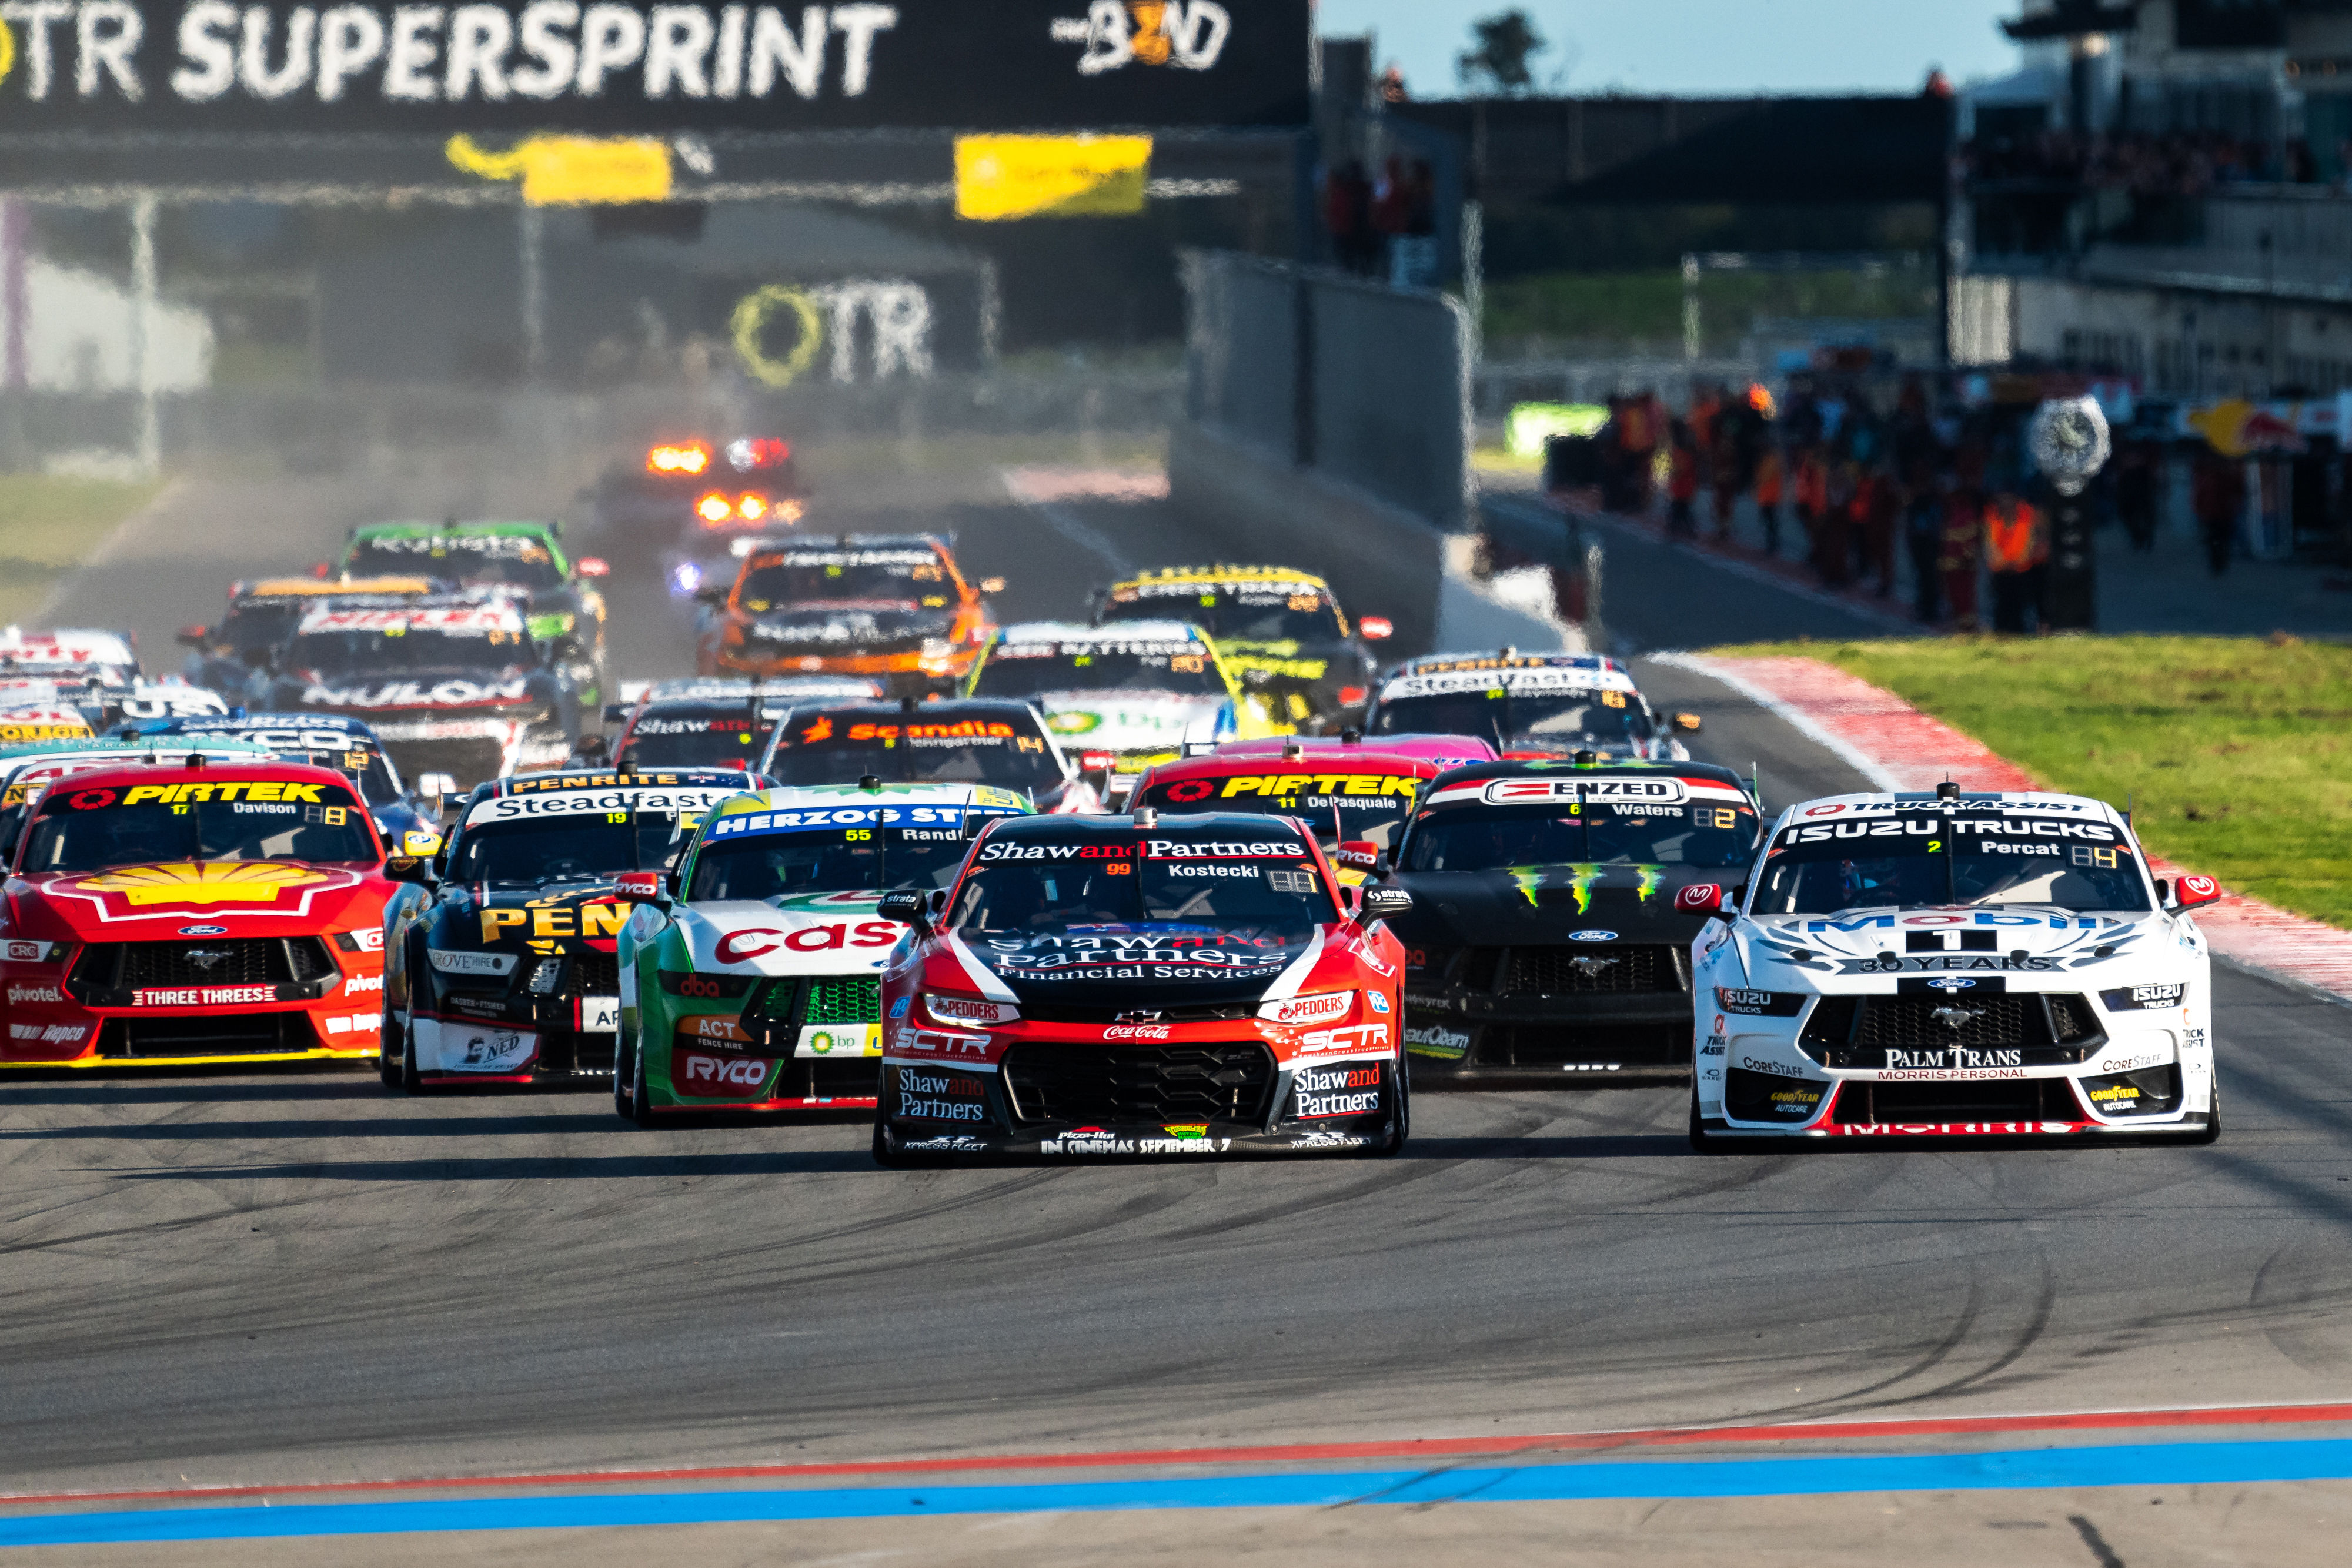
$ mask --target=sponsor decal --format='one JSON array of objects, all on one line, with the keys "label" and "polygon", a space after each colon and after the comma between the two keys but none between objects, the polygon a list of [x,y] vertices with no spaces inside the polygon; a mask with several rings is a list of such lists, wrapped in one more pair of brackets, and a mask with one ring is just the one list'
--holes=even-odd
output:
[{"label": "sponsor decal", "polygon": [[586,1033],[616,1033],[619,1024],[620,1003],[617,996],[583,996],[576,999],[573,1022],[576,1031]]},{"label": "sponsor decal", "polygon": [[0,955],[9,961],[37,963],[46,961],[55,945],[46,942],[16,940],[10,940],[0,946]]},{"label": "sponsor decal", "polygon": [[174,862],[105,873],[83,878],[73,885],[76,891],[117,894],[133,909],[176,904],[274,904],[284,891],[327,882],[326,873],[296,864],[269,862]]},{"label": "sponsor decal", "polygon": [[967,1134],[939,1134],[921,1139],[902,1141],[897,1145],[899,1149],[909,1152],[976,1154],[986,1152],[987,1145],[981,1140]]},{"label": "sponsor decal", "polygon": [[1979,1050],[1956,1046],[1937,1049],[1887,1048],[1885,1053],[1885,1067],[1890,1070],[1945,1070],[2020,1068],[2025,1064],[2022,1049],[2008,1048]]},{"label": "sponsor decal", "polygon": [[955,1034],[901,1027],[890,1043],[893,1052],[937,1060],[970,1058],[985,1061],[990,1056],[991,1043],[987,1036]]},{"label": "sponsor decal", "polygon": [[1351,1009],[1355,994],[1351,989],[1297,997],[1265,1002],[1259,1010],[1260,1019],[1279,1025],[1300,1025],[1322,1022],[1345,1017]]},{"label": "sponsor decal", "polygon": [[899,1019],[905,1018],[909,1010],[912,999],[911,996],[902,996],[893,1002],[887,1015],[890,1019]]},{"label": "sponsor decal", "polygon": [[1076,1128],[1040,1141],[1041,1154],[1118,1155],[1179,1154],[1219,1154],[1230,1147],[1230,1139],[1202,1136],[1131,1137],[1119,1135],[1099,1127]]},{"label": "sponsor decal", "polygon": [[1570,932],[1568,938],[1573,942],[1594,942],[1613,941],[1618,939],[1618,933],[1610,930],[1595,929],[1583,929]]},{"label": "sponsor decal", "polygon": [[10,1037],[14,1040],[30,1043],[49,1044],[79,1044],[89,1032],[91,1026],[87,1024],[12,1023],[9,1027]]},{"label": "sponsor decal", "polygon": [[880,1023],[866,1024],[853,1023],[823,1027],[804,1026],[801,1030],[794,1053],[796,1057],[854,1057],[878,1054],[881,1049],[882,1032]]},{"label": "sponsor decal", "polygon": [[1726,1054],[1727,1041],[1726,1037],[1719,1035],[1711,1035],[1706,1038],[1699,1053],[1703,1056],[1720,1056]]},{"label": "sponsor decal", "polygon": [[11,984],[7,990],[7,1000],[12,1007],[28,1004],[59,1004],[66,999],[60,988],[56,984]]},{"label": "sponsor decal", "polygon": [[2101,1003],[2110,1012],[2160,1009],[2185,1005],[2187,988],[2185,982],[2138,986],[2105,989],[2098,993]]},{"label": "sponsor decal", "polygon": [[1831,1126],[1827,1131],[1839,1136],[1935,1135],[1972,1136],[2058,1135],[2088,1130],[2095,1123],[2027,1121],[2023,1122],[1993,1122],[1877,1124]]},{"label": "sponsor decal", "polygon": [[1492,780],[1486,787],[1483,799],[1493,804],[1519,804],[1555,800],[1618,802],[1664,805],[1679,804],[1689,793],[1682,779],[1661,778],[1527,778]]},{"label": "sponsor decal", "polygon": [[788,932],[772,928],[751,928],[730,933],[717,942],[713,954],[719,963],[747,963],[779,950],[798,953],[840,950],[845,947],[891,947],[907,928],[897,922],[872,919],[851,926],[846,921],[807,925]]},{"label": "sponsor decal", "polygon": [[1385,1015],[1391,1011],[1391,1004],[1385,994],[1376,990],[1369,990],[1364,993],[1368,1007],[1373,1013]]},{"label": "sponsor decal", "polygon": [[705,1099],[761,1099],[772,1064],[765,1061],[741,1056],[719,1057],[695,1051],[679,1051],[672,1078],[680,1094]]},{"label": "sponsor decal", "polygon": [[1105,1027],[1102,1037],[1107,1040],[1165,1040],[1171,1037],[1171,1027],[1164,1024],[1124,1024]]},{"label": "sponsor decal", "polygon": [[1806,998],[1802,994],[1782,993],[1718,987],[1716,990],[1717,1004],[1725,1012],[1746,1016],[1794,1017],[1801,1011]]},{"label": "sponsor decal", "polygon": [[1675,898],[1675,908],[1679,914],[1707,914],[1718,908],[1723,900],[1724,889],[1717,884],[1693,884],[1678,890]]},{"label": "sponsor decal", "polygon": [[1466,1055],[1471,1042],[1471,1036],[1465,1031],[1450,1030],[1437,1024],[1406,1029],[1403,1038],[1408,1051],[1413,1054],[1446,1060],[1458,1060]]},{"label": "sponsor decal", "polygon": [[[511,1030],[488,1030],[469,1033],[461,1026],[454,1030],[445,1029],[442,1069],[494,1072],[512,1072],[527,1067],[537,1052],[537,1035]],[[453,1035],[464,1036],[455,1062],[450,1061],[446,1042]]]},{"label": "sponsor decal", "polygon": [[275,987],[270,985],[134,989],[131,994],[133,1007],[236,1006],[271,1002],[278,999]]},{"label": "sponsor decal", "polygon": [[382,952],[384,943],[384,932],[381,926],[370,926],[353,930],[349,935],[355,947],[362,952]]},{"label": "sponsor decal", "polygon": [[2183,898],[2205,898],[2218,895],[2221,890],[2218,882],[2212,878],[2198,875],[2189,875],[2179,878],[2179,892]]},{"label": "sponsor decal", "polygon": [[992,1025],[1019,1020],[1017,1007],[991,1000],[926,993],[924,998],[926,1010],[931,1020],[949,1025]]},{"label": "sponsor decal", "polygon": [[1842,972],[1860,974],[1886,974],[1957,971],[2048,972],[2063,967],[2057,957],[1979,954],[1919,955],[1901,956],[1888,954],[1875,957],[1841,962]]},{"label": "sponsor decal", "polygon": [[372,992],[381,992],[383,988],[383,976],[380,973],[347,976],[342,982],[342,988],[346,996]]},{"label": "sponsor decal", "polygon": [[1294,1119],[1309,1120],[1352,1116],[1376,1112],[1381,1107],[1383,1070],[1373,1064],[1347,1063],[1323,1067],[1300,1067],[1294,1080]]},{"label": "sponsor decal", "polygon": [[1341,1133],[1328,1128],[1317,1127],[1303,1130],[1291,1138],[1289,1147],[1300,1149],[1335,1149],[1362,1147],[1372,1140],[1361,1134]]},{"label": "sponsor decal", "polygon": [[1743,1056],[1738,1065],[1744,1070],[1773,1075],[1793,1078],[1800,1078],[1803,1076],[1802,1069],[1775,1061]]},{"label": "sponsor decal", "polygon": [[1305,1051],[1345,1051],[1386,1052],[1390,1047],[1389,1027],[1384,1023],[1366,1023],[1337,1029],[1307,1032],[1299,1037],[1298,1049]]}]

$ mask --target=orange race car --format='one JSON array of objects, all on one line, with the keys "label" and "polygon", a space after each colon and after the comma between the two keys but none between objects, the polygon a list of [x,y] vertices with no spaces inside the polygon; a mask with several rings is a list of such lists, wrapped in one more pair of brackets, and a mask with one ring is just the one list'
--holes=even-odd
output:
[{"label": "orange race car", "polygon": [[819,673],[882,678],[902,695],[950,690],[967,675],[996,627],[982,594],[1003,591],[1003,579],[988,579],[975,587],[962,576],[946,542],[930,535],[841,536],[832,541],[766,540],[748,552],[731,587],[705,589],[699,596],[710,607],[702,624],[698,657],[698,674],[766,675]]}]

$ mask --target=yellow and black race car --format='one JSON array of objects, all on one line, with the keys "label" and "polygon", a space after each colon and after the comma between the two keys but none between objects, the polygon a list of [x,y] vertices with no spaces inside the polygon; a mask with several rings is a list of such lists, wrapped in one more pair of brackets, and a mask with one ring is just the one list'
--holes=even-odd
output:
[{"label": "yellow and black race car", "polygon": [[1097,612],[1097,624],[1142,620],[1177,620],[1199,624],[1213,637],[1222,658],[1250,692],[1268,699],[1285,723],[1307,732],[1326,728],[1360,716],[1370,694],[1377,662],[1366,643],[1388,638],[1392,629],[1386,618],[1367,615],[1352,628],[1326,580],[1303,571],[1275,566],[1217,565],[1160,569],[1113,585]]}]

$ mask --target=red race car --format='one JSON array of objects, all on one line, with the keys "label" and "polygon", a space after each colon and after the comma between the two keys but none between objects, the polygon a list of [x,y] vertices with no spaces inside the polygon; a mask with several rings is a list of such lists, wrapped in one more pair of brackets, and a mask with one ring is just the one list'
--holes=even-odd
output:
[{"label": "red race car", "polygon": [[383,851],[368,811],[339,772],[272,761],[205,766],[193,757],[187,767],[121,766],[78,773],[46,789],[32,808],[6,887],[7,922],[0,933],[0,983],[7,1001],[0,1067],[44,1068],[373,1058],[378,1051],[383,967]]},{"label": "red race car", "polygon": [[886,893],[877,912],[915,928],[883,976],[883,1072],[874,1143],[877,1162],[895,1165],[973,1155],[1143,1155],[1310,1152],[1397,1153],[1409,1134],[1409,1108],[1401,1048],[1402,949],[1381,921],[1411,906],[1395,890],[1343,888],[1309,830],[1295,818],[1233,813],[1166,814],[1142,809],[1132,815],[1001,818],[983,828],[958,881],[940,893]]},{"label": "red race car", "polygon": [[1444,770],[1440,762],[1361,745],[1309,749],[1296,737],[1277,753],[1240,753],[1232,748],[1153,766],[1134,786],[1132,803],[1165,811],[1219,810],[1295,817],[1307,822],[1333,861],[1343,886],[1354,886],[1381,866],[1381,857],[1391,850],[1424,784]]}]

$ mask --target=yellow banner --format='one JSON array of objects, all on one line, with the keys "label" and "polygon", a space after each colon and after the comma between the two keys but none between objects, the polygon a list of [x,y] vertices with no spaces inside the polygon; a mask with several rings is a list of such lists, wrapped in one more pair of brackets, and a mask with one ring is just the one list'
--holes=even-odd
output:
[{"label": "yellow banner", "polygon": [[449,161],[459,169],[493,181],[521,177],[524,201],[530,205],[604,204],[667,201],[672,191],[672,169],[667,144],[653,139],[601,140],[554,136],[532,136],[505,153],[490,153],[476,146],[468,136],[453,136],[445,149]]},{"label": "yellow banner", "polygon": [[957,215],[970,220],[994,221],[1028,216],[1118,215],[1137,214],[1143,210],[1152,142],[1149,137],[967,136],[955,142]]}]

